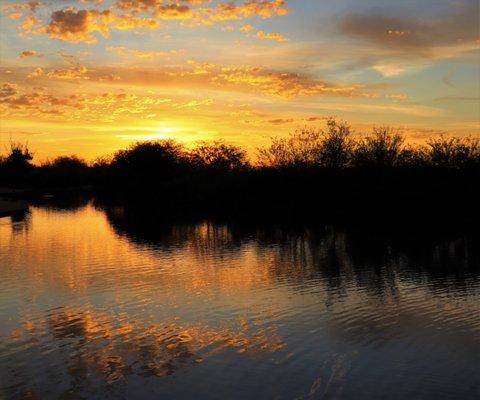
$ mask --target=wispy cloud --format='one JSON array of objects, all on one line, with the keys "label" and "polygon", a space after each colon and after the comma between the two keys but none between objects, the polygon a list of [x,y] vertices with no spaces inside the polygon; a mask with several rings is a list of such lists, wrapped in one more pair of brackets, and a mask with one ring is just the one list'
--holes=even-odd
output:
[{"label": "wispy cloud", "polygon": [[271,40],[279,42],[285,42],[289,40],[286,37],[279,33],[273,32],[269,32],[269,33],[262,31],[258,31],[256,34],[257,38],[267,40]]}]

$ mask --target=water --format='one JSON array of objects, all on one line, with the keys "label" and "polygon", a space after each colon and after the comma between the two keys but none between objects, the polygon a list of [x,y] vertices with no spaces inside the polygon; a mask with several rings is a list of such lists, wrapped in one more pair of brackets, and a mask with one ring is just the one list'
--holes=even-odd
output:
[{"label": "water", "polygon": [[388,399],[478,399],[480,395],[480,248],[478,238],[470,234],[397,236],[333,227],[322,227],[292,231],[231,227],[205,222],[172,226],[155,220],[142,221],[119,208],[104,210],[89,203],[73,209],[33,207],[25,219],[0,218],[0,399],[158,399]]}]

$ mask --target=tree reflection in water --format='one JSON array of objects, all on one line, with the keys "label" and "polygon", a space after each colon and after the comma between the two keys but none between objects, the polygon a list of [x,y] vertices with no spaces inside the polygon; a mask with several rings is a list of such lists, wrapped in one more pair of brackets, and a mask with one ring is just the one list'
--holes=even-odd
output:
[{"label": "tree reflection in water", "polygon": [[364,389],[365,398],[380,397],[396,386],[401,394],[426,390],[436,396],[458,390],[466,398],[475,391],[476,354],[480,354],[478,308],[480,256],[479,236],[472,232],[423,230],[393,231],[382,228],[329,225],[284,226],[181,219],[157,215],[136,208],[108,207],[82,201],[71,208],[63,202],[50,206],[38,204],[32,208],[32,214],[22,221],[11,221],[0,226],[0,252],[7,261],[0,273],[1,312],[7,316],[0,328],[0,360],[9,366],[0,372],[0,397],[13,398],[103,398],[175,396],[189,398],[195,393],[215,391],[212,397],[302,398],[341,397],[350,398]]}]

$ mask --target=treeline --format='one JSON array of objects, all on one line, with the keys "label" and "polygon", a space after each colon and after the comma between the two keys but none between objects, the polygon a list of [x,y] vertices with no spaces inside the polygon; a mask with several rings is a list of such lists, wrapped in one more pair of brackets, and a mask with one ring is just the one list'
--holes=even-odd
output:
[{"label": "treeline", "polygon": [[296,132],[285,138],[273,138],[269,146],[257,150],[257,161],[251,162],[243,149],[223,142],[203,142],[190,149],[172,140],[138,142],[108,158],[100,158],[90,164],[75,156],[60,157],[38,166],[32,164],[33,156],[27,146],[13,144],[7,155],[0,160],[0,186],[21,187],[39,191],[50,191],[76,187],[89,187],[99,196],[109,201],[145,204],[174,212],[197,214],[222,213],[226,215],[237,215],[275,218],[286,215],[296,218],[302,215],[308,218],[318,215],[351,218],[370,213],[380,217],[384,214],[421,214],[435,218],[435,213],[449,213],[461,220],[473,215],[475,202],[479,201],[480,153],[480,139],[439,137],[430,139],[422,146],[407,145],[404,137],[391,128],[376,128],[368,135],[354,136],[346,123],[329,120],[325,130],[305,129]]},{"label": "treeline", "polygon": [[270,146],[259,150],[259,164],[264,167],[285,168],[303,168],[320,167],[332,169],[347,168],[376,168],[380,169],[398,167],[445,167],[462,168],[470,166],[478,166],[480,162],[480,138],[439,137],[427,140],[426,145],[420,146],[407,145],[404,137],[394,129],[387,127],[374,128],[371,133],[357,138],[353,137],[349,125],[330,119],[327,125],[327,130],[305,129],[294,133],[285,139],[273,139]]}]

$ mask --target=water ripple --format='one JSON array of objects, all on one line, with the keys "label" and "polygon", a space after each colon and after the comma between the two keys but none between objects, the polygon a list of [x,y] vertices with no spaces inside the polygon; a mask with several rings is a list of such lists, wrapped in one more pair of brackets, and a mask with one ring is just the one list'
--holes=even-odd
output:
[{"label": "water ripple", "polygon": [[122,218],[122,213],[87,206],[76,210],[56,211],[34,207],[26,221],[0,220],[0,398],[166,398],[311,399],[315,398],[370,399],[381,398],[474,399],[480,397],[480,383],[477,371],[480,359],[480,263],[478,238],[462,235],[456,238],[412,242],[395,237],[389,241],[339,228],[300,232],[243,232],[208,222],[190,225],[144,228],[145,238],[137,223]]}]

